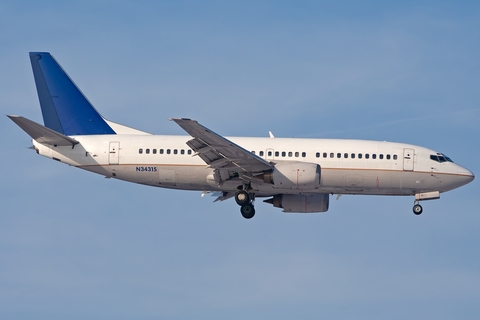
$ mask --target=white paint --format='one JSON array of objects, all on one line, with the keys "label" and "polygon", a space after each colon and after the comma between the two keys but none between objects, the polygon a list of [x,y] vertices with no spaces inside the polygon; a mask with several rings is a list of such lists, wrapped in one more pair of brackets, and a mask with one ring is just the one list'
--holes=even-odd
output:
[{"label": "white paint", "polygon": [[[252,172],[252,176],[231,174],[234,168],[218,174],[198,156],[187,155],[189,148],[186,143],[192,138],[188,136],[171,136],[118,134],[111,135],[71,136],[80,143],[74,147],[46,145],[33,141],[40,154],[50,158],[55,158],[64,163],[113,178],[152,186],[188,190],[235,193],[237,189],[246,183],[250,184],[250,191],[257,197],[267,197],[282,194],[352,194],[375,195],[417,195],[415,200],[424,200],[438,194],[454,189],[470,182],[474,179],[473,173],[457,164],[450,162],[437,162],[430,159],[430,155],[438,154],[434,150],[409,144],[359,140],[316,139],[230,137],[225,139],[258,155],[263,151],[262,158],[273,165],[287,164],[291,162],[306,162],[320,165],[321,171],[320,185],[307,190],[289,187],[282,189],[255,176],[262,172]],[[157,171],[137,171],[137,167],[153,168]],[[218,161],[225,165],[229,161]],[[143,153],[139,154],[139,149],[143,149]],[[113,153],[112,148],[119,148]],[[431,173],[435,166],[435,174]]]}]

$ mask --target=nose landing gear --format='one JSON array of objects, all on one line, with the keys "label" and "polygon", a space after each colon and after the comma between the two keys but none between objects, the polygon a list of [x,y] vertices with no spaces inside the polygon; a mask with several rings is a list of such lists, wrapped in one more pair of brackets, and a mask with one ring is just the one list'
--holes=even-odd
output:
[{"label": "nose landing gear", "polygon": [[413,207],[413,212],[415,215],[419,215],[423,212],[423,208],[422,207],[418,202],[419,201],[415,201],[415,203]]}]

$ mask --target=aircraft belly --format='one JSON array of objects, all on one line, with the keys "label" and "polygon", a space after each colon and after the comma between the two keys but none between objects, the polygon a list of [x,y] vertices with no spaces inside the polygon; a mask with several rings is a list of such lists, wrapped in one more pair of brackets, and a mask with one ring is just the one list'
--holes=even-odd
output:
[{"label": "aircraft belly", "polygon": [[146,165],[127,165],[123,166],[115,166],[115,178],[153,186],[168,188],[192,190],[200,190],[211,189],[206,182],[206,176],[211,172],[202,166],[178,166]]},{"label": "aircraft belly", "polygon": [[[252,187],[259,196],[268,196],[278,194],[319,193],[348,194],[383,195],[413,195],[420,192],[438,191],[442,192],[455,188],[457,181],[454,175],[437,175],[426,172],[385,171],[377,170],[333,170],[323,169],[320,188],[308,190],[284,189],[273,188],[273,185],[257,180],[252,180]],[[221,186],[217,186],[208,181],[208,177],[212,175],[212,170],[202,166],[195,166],[125,165],[90,165],[88,166],[80,166],[80,168],[113,178],[158,187],[189,190],[212,191],[216,190],[227,191],[235,191],[242,181],[227,181]]]},{"label": "aircraft belly", "polygon": [[78,166],[76,167],[90,172],[105,176],[106,177],[110,177],[111,175],[110,171],[105,166],[97,165],[94,165],[90,166]]},{"label": "aircraft belly", "polygon": [[454,176],[441,175],[436,175],[426,172],[416,172],[414,171],[408,172],[397,170],[362,170],[322,169],[322,180],[321,187],[316,192],[351,194],[390,195],[412,195],[419,192],[434,191],[442,191],[448,186],[452,186],[448,190],[454,187]]},{"label": "aircraft belly", "polygon": [[202,166],[170,166],[148,165],[123,165],[83,165],[78,167],[82,169],[106,176],[107,177],[152,186],[167,188],[191,190],[220,190],[217,188],[212,188],[206,181],[207,175],[211,173],[211,169],[207,169]]},{"label": "aircraft belly", "polygon": [[203,166],[192,166],[190,167],[180,167],[176,170],[177,172],[177,183],[176,185],[180,188],[190,190],[212,190],[211,186],[207,182],[207,176],[213,171]]}]

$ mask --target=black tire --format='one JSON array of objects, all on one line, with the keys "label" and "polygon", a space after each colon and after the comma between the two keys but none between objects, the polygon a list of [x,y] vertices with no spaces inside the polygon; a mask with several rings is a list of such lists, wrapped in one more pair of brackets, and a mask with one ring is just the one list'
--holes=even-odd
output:
[{"label": "black tire", "polygon": [[247,204],[250,203],[250,195],[245,191],[238,191],[235,195],[235,200],[238,205],[242,206]]},{"label": "black tire", "polygon": [[255,214],[255,210],[254,206],[250,203],[247,204],[240,207],[242,208],[240,210],[242,215],[245,219],[249,219],[253,218]]},{"label": "black tire", "polygon": [[413,213],[416,215],[420,215],[423,211],[423,209],[421,205],[417,204],[416,203],[413,207]]}]

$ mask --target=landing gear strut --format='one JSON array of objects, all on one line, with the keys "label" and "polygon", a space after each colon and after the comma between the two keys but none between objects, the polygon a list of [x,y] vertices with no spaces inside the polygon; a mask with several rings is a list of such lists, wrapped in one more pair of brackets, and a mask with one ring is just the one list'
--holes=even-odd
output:
[{"label": "landing gear strut", "polygon": [[423,208],[422,207],[418,202],[419,201],[416,201],[413,207],[413,212],[415,215],[419,215],[423,212]]},{"label": "landing gear strut", "polygon": [[251,196],[247,191],[243,190],[240,190],[242,191],[238,191],[235,195],[235,200],[237,204],[241,206],[240,211],[242,215],[245,219],[251,219],[255,215],[255,211],[254,207],[252,203],[253,197],[253,193]]}]

